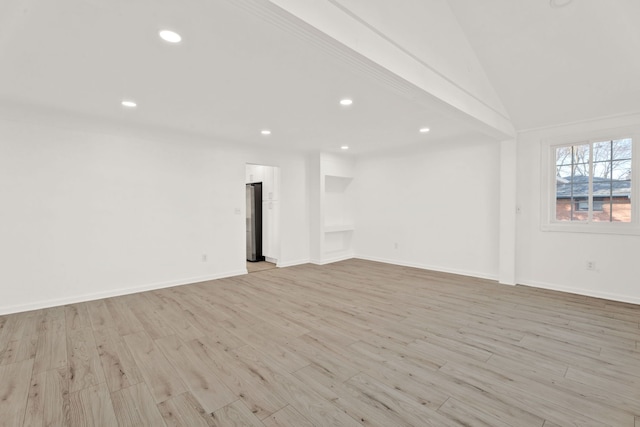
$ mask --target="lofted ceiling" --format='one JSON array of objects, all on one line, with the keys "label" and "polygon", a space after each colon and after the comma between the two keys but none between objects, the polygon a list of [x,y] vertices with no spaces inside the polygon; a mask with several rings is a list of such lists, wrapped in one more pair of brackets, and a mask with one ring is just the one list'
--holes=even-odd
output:
[{"label": "lofted ceiling", "polygon": [[[265,0],[65,0],[1,0],[0,7],[0,106],[25,105],[122,123],[201,135],[219,140],[289,149],[336,151],[348,144],[354,154],[463,139],[486,140],[495,138],[467,117],[415,88],[408,91],[400,78],[346,48],[340,51],[329,47],[328,37]],[[563,8],[552,8],[547,0],[516,2],[509,0],[448,0],[448,5],[461,26],[481,66],[516,128],[520,130],[637,111],[640,94],[640,30],[636,22],[640,12],[638,0],[575,0]],[[181,44],[171,45],[158,38],[159,29],[176,29],[183,37]],[[245,6],[250,3],[268,5],[273,14],[261,14]],[[134,99],[139,107],[127,110],[119,104],[124,99]],[[355,102],[346,109],[337,103],[346,96]],[[267,138],[259,133],[265,128],[273,132]],[[420,127],[430,127],[429,134],[418,133]],[[368,3],[350,2],[367,8]]]},{"label": "lofted ceiling", "polygon": [[[13,102],[134,124],[188,132],[228,141],[291,149],[339,151],[341,145],[349,145],[354,153],[468,137],[478,139],[488,138],[437,103],[420,102],[358,67],[308,37],[300,37],[275,22],[241,7],[243,3],[227,0],[179,2],[168,0],[6,0],[0,25],[0,102],[9,104]],[[183,35],[182,43],[171,45],[158,38],[159,29],[172,29]],[[128,110],[120,105],[122,99],[136,100],[138,108]],[[339,106],[339,99],[352,97],[354,104],[347,108]],[[267,128],[273,133],[266,138],[259,133]],[[432,130],[426,135],[417,130],[427,126]]]},{"label": "lofted ceiling", "polygon": [[[517,130],[548,126],[640,111],[640,25],[640,0],[559,0],[555,1],[543,0],[514,1],[510,0],[449,0],[450,5]],[[567,4],[563,7],[552,7],[552,3]]]}]

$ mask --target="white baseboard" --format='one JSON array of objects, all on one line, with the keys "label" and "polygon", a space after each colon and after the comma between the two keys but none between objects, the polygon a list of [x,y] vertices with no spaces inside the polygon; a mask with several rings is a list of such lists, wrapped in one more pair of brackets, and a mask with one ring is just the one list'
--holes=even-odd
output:
[{"label": "white baseboard", "polygon": [[350,259],[354,258],[355,257],[351,254],[346,254],[348,255],[344,255],[333,257],[327,258],[320,260],[311,260],[311,263],[317,265],[325,265],[333,263]]},{"label": "white baseboard", "polygon": [[524,279],[525,280],[518,280],[518,284],[533,287],[569,293],[579,295],[615,301],[640,305],[640,298],[631,296],[610,293],[570,287],[566,286]]},{"label": "white baseboard", "polygon": [[0,307],[0,315],[29,311],[95,300],[125,295],[170,287],[186,285],[229,277],[247,274],[246,268],[238,270],[212,275],[187,278],[137,286],[87,294],[70,296],[66,297],[33,302],[34,303]]},{"label": "white baseboard", "polygon": [[[190,284],[247,274],[246,268],[233,271],[212,275],[195,277],[143,285],[139,286],[94,293],[40,301],[27,304],[0,307],[0,315],[22,312],[64,305],[77,303],[159,289]],[[311,262],[318,265],[323,265],[354,258],[403,266],[493,280],[497,280],[496,276],[465,270],[446,268],[430,265],[406,262],[390,259],[360,255],[354,256],[343,256],[321,261],[304,259],[279,263],[277,267],[288,267],[305,264]],[[631,296],[582,289],[525,279],[517,282],[522,285],[592,297],[640,305],[640,298]]]},{"label": "white baseboard", "polygon": [[440,272],[460,275],[498,281],[498,276],[469,270],[455,269],[445,267],[409,262],[398,260],[375,257],[363,255],[355,255],[354,258],[360,259],[396,265]]},{"label": "white baseboard", "polygon": [[307,264],[311,261],[307,257],[307,259],[296,260],[292,261],[279,261],[278,260],[277,267],[281,268],[290,267],[298,265]]}]

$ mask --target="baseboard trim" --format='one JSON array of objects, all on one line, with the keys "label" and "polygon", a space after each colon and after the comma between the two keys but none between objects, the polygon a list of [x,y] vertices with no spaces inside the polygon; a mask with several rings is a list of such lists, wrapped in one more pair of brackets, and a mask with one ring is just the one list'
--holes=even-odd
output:
[{"label": "baseboard trim", "polygon": [[174,280],[149,284],[128,288],[124,288],[88,294],[53,299],[26,304],[0,307],[0,315],[10,314],[54,307],[106,298],[121,296],[141,292],[166,288],[170,287],[188,285],[213,280],[247,274],[247,268],[228,272],[211,275],[194,277]]},{"label": "baseboard trim", "polygon": [[613,301],[640,305],[640,298],[636,297],[610,293],[604,292],[594,291],[553,284],[532,280],[528,280],[518,280],[518,284],[520,285],[544,289],[563,292],[578,295],[603,299]]},{"label": "baseboard trim", "polygon": [[311,263],[317,265],[325,265],[350,259],[354,259],[354,255],[350,254],[349,255],[345,255],[318,260],[312,260]]},{"label": "baseboard trim", "polygon": [[277,267],[282,268],[290,267],[304,264],[308,264],[310,261],[307,257],[307,259],[296,260],[292,261],[286,261],[284,262],[280,261],[277,263]]},{"label": "baseboard trim", "polygon": [[498,281],[498,276],[489,274],[466,270],[456,269],[424,264],[408,262],[397,260],[361,255],[355,255],[354,258],[371,261],[396,265],[440,272],[484,279]]},{"label": "baseboard trim", "polygon": [[[0,315],[4,315],[90,301],[171,287],[187,285],[207,281],[247,274],[246,268],[233,271],[211,275],[195,277],[156,283],[127,288],[74,296],[12,306],[0,307]],[[283,268],[310,263],[318,265],[324,265],[353,258],[396,265],[480,278],[491,280],[498,280],[496,276],[465,270],[446,268],[436,266],[362,255],[348,255],[320,261],[305,259],[280,263],[276,266]],[[519,285],[528,286],[620,302],[640,305],[640,298],[631,296],[587,290],[532,280],[518,280]]]}]

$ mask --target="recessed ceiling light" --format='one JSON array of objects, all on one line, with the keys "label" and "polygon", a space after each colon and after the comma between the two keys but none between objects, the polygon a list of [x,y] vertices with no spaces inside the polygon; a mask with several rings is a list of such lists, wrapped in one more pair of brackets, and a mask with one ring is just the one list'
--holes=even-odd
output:
[{"label": "recessed ceiling light", "polygon": [[553,8],[559,8],[564,7],[570,4],[574,0],[550,0],[550,6]]},{"label": "recessed ceiling light", "polygon": [[349,99],[343,99],[339,101],[342,106],[349,106],[353,104],[353,100]]},{"label": "recessed ceiling light", "polygon": [[271,133],[271,131],[266,129],[264,130],[263,131],[262,129],[261,134],[267,136],[265,135],[270,135]]},{"label": "recessed ceiling light", "polygon": [[182,37],[177,33],[173,31],[167,30],[162,30],[158,33],[160,37],[167,42],[172,43],[179,43],[182,39]]},{"label": "recessed ceiling light", "polygon": [[422,128],[418,131],[421,133],[427,133],[431,130],[429,128],[425,127]]},{"label": "recessed ceiling light", "polygon": [[123,100],[121,103],[122,106],[130,108],[133,108],[137,106],[137,103],[133,101],[129,100]]},{"label": "recessed ceiling light", "polygon": [[340,147],[342,150],[348,150],[349,148],[349,146],[344,145]]}]

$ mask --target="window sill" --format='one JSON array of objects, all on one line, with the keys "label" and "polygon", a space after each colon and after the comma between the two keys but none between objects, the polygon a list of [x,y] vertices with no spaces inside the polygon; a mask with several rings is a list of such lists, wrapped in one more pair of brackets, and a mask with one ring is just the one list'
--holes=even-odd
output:
[{"label": "window sill", "polygon": [[625,235],[640,235],[640,225],[633,223],[548,223],[541,226],[541,231],[558,232],[581,233],[600,234]]}]

